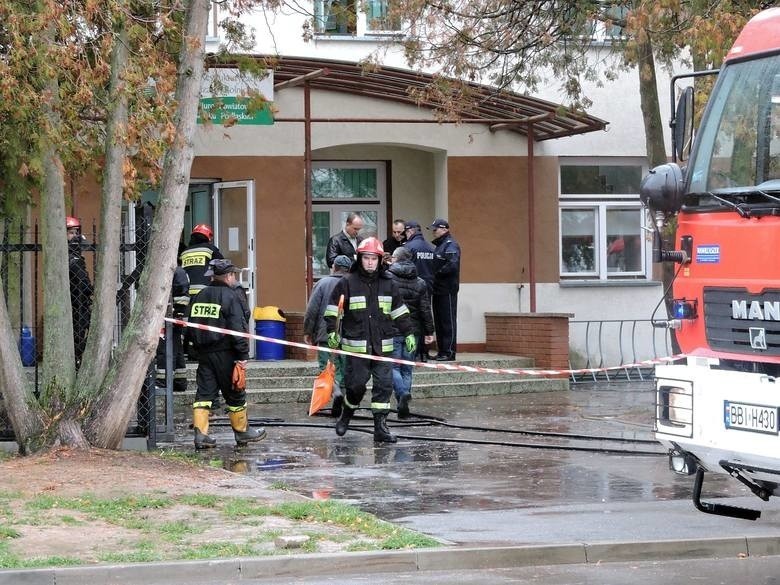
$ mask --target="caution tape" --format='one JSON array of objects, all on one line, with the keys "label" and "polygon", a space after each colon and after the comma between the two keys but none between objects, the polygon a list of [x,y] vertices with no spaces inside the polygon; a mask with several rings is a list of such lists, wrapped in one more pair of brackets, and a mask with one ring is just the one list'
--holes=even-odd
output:
[{"label": "caution tape", "polygon": [[617,371],[633,368],[650,366],[673,362],[687,357],[683,354],[646,360],[633,363],[607,367],[553,370],[549,369],[503,368],[493,368],[436,362],[418,362],[382,356],[362,354],[321,346],[317,346],[274,338],[250,333],[242,332],[165,317],[165,321],[181,326],[199,329],[261,341],[274,343],[307,350],[314,350],[382,362],[386,362],[430,369],[478,373],[527,375],[540,377],[579,374],[593,374],[602,372]]}]

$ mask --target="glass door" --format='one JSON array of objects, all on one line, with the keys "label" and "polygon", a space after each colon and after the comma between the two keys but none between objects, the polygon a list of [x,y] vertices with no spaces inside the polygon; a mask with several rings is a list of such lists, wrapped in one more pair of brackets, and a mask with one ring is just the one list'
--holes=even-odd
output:
[{"label": "glass door", "polygon": [[[257,286],[255,262],[254,189],[254,180],[215,183],[213,187],[214,199],[214,243],[225,257],[242,270],[239,275],[240,286],[246,291],[250,312],[255,307]],[[254,331],[253,319],[250,314],[250,331]],[[250,355],[254,352],[254,343],[250,343]]]}]

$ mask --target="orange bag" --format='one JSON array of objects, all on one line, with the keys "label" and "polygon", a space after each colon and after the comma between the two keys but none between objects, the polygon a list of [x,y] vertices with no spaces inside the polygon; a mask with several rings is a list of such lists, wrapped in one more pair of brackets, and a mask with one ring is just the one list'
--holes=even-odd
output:
[{"label": "orange bag", "polygon": [[323,370],[315,379],[313,383],[312,395],[309,410],[309,416],[311,416],[327,405],[331,400],[335,378],[335,366],[331,360],[329,360]]},{"label": "orange bag", "polygon": [[245,367],[239,363],[235,363],[233,370],[232,379],[232,384],[233,390],[238,391],[245,391],[246,387],[246,374]]}]

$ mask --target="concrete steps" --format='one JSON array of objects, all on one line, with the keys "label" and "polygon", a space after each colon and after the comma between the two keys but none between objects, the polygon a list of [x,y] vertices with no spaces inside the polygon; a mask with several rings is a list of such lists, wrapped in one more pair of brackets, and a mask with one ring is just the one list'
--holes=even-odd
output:
[{"label": "concrete steps", "polygon": [[[569,377],[549,378],[526,375],[479,373],[459,371],[435,370],[421,367],[414,372],[413,395],[420,398],[467,396],[484,396],[530,392],[569,390]],[[285,360],[281,361],[249,361],[247,368],[247,399],[250,404],[309,403],[313,380],[320,371],[316,361]],[[482,353],[478,354],[462,354],[458,362],[444,362],[449,364],[501,369],[528,369],[533,367],[531,358]],[[174,405],[176,409],[189,407],[194,399],[196,363],[187,364],[189,384],[186,392],[174,394]]]}]

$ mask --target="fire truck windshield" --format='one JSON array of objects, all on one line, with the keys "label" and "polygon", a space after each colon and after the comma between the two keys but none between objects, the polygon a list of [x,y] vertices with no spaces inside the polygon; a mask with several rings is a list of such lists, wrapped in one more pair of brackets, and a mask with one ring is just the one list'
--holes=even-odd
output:
[{"label": "fire truck windshield", "polygon": [[780,206],[777,194],[780,189],[780,55],[776,55],[729,64],[722,69],[712,94],[688,168],[688,193],[696,195],[686,199],[686,207],[723,207],[724,198],[744,206],[759,202],[763,208]]}]

